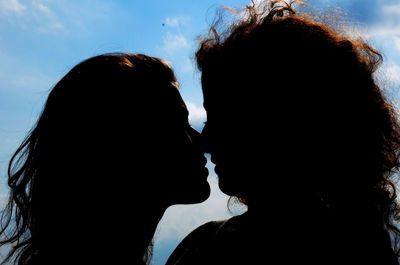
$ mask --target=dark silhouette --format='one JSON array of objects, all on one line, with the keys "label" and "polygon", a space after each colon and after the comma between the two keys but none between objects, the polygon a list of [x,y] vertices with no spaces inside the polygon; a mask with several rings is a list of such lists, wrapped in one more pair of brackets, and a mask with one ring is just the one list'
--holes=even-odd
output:
[{"label": "dark silhouette", "polygon": [[9,167],[9,186],[11,191],[8,204],[2,217],[1,244],[11,243],[15,245],[9,255],[9,260],[15,260],[15,264],[143,264],[148,258],[153,233],[166,208],[173,204],[197,203],[205,200],[209,195],[207,178],[206,160],[199,147],[199,134],[188,124],[188,112],[178,90],[178,84],[172,69],[165,61],[140,54],[104,54],[81,62],[56,84],[50,93],[42,113],[35,126],[11,159]]},{"label": "dark silhouette", "polygon": [[219,187],[224,193],[236,197],[248,206],[248,211],[242,215],[223,221],[208,223],[193,231],[174,251],[166,264],[389,264],[398,264],[396,252],[391,248],[391,237],[397,245],[399,232],[394,222],[399,212],[396,200],[396,192],[392,177],[399,167],[400,127],[394,109],[374,79],[374,73],[382,59],[381,54],[361,40],[355,40],[329,25],[329,19],[325,16],[325,22],[304,12],[295,13],[294,2],[288,4],[281,1],[265,1],[259,9],[253,4],[222,32],[224,25],[218,18],[209,35],[200,40],[200,47],[196,54],[197,64],[202,73],[202,82],[207,121],[202,133],[219,179]]}]

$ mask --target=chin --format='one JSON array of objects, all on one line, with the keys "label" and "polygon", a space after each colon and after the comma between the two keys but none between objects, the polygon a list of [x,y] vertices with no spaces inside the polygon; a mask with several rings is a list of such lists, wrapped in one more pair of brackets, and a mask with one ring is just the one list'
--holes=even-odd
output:
[{"label": "chin", "polygon": [[242,185],[234,183],[231,181],[226,181],[222,180],[225,178],[219,178],[218,184],[221,191],[225,194],[229,196],[233,196],[240,197],[243,192],[244,192],[243,187]]},{"label": "chin", "polygon": [[227,195],[230,196],[236,196],[235,188],[234,190],[232,187],[224,185],[219,184],[219,187],[221,191],[222,192]]},{"label": "chin", "polygon": [[192,190],[188,189],[187,190],[188,193],[183,195],[181,199],[177,204],[192,204],[201,203],[205,201],[209,198],[211,191],[209,184],[208,185],[208,182],[203,185],[200,185],[196,187],[197,188]]},{"label": "chin", "polygon": [[191,203],[200,203],[205,201],[209,198],[211,191],[210,187],[208,183],[209,182],[205,183],[204,187],[202,187],[202,192],[197,194],[195,195],[197,196],[193,196],[193,202]]}]

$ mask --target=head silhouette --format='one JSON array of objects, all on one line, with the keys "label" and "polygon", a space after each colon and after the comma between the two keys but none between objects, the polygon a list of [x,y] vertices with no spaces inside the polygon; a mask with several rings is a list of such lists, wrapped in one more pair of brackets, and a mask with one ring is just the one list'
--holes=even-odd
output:
[{"label": "head silhouette", "polygon": [[202,84],[204,96],[204,106],[207,112],[207,123],[202,133],[219,179],[219,187],[228,195],[240,197],[249,206],[249,213],[253,209],[269,213],[279,212],[285,219],[317,212],[360,226],[360,219],[365,227],[391,228],[397,233],[392,220],[398,213],[395,199],[396,195],[391,177],[399,166],[400,128],[393,108],[374,79],[374,73],[383,57],[365,42],[353,39],[304,13],[295,13],[293,6],[282,1],[263,1],[267,6],[262,12],[254,6],[247,7],[245,15],[228,26],[226,30],[219,30],[222,23],[212,26],[209,35],[200,40],[200,47],[196,54],[197,64],[202,73]]},{"label": "head silhouette", "polygon": [[[139,249],[150,242],[139,242],[145,235],[145,225],[154,221],[168,206],[178,203],[196,203],[205,200],[209,194],[209,187],[206,180],[207,172],[205,165],[206,161],[198,146],[199,134],[189,126],[188,111],[179,93],[177,80],[170,66],[163,60],[141,54],[105,54],[85,60],[76,66],[54,86],[49,95],[43,111],[34,127],[11,160],[9,170],[9,185],[11,189],[8,207],[3,219],[6,225],[15,220],[16,226],[5,243],[19,242],[15,248],[18,264],[31,264],[53,262],[58,264],[72,262],[81,255],[80,261],[94,262],[120,258],[126,254],[132,255],[132,261],[141,258],[145,253]],[[10,226],[4,231],[9,233]]]}]

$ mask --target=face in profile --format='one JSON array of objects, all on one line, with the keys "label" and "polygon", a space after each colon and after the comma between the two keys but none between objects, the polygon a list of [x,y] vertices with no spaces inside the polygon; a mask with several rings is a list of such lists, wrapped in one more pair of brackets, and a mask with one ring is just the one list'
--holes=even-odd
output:
[{"label": "face in profile", "polygon": [[[267,180],[273,188],[276,180],[268,177],[272,167],[280,168],[279,159],[281,150],[276,147],[281,131],[274,127],[270,127],[268,123],[274,123],[273,119],[276,112],[270,102],[256,102],[240,92],[249,85],[239,78],[232,80],[232,78],[222,78],[221,76],[229,76],[229,72],[222,74],[220,70],[218,77],[208,72],[203,72],[202,81],[204,100],[204,107],[207,113],[207,122],[202,132],[203,140],[206,146],[205,151],[211,154],[211,160],[215,165],[215,171],[218,176],[219,188],[227,195],[245,198],[265,193],[262,188]],[[270,154],[276,154],[271,160]],[[270,162],[274,159],[277,161]]]},{"label": "face in profile", "polygon": [[[151,65],[150,69],[139,57],[129,58],[134,66],[122,64],[119,59],[112,63],[113,55],[88,60],[74,69],[56,85],[50,94],[35,133],[40,133],[38,152],[40,153],[40,181],[36,181],[33,189],[34,207],[38,234],[41,234],[41,243],[51,253],[58,244],[67,245],[71,242],[64,239],[73,233],[84,234],[90,238],[99,238],[104,227],[129,227],[137,221],[139,216],[144,210],[151,214],[155,211],[163,210],[174,204],[198,203],[207,199],[210,193],[210,189],[207,179],[206,159],[201,147],[199,133],[189,126],[187,109],[176,86],[176,81],[170,68],[165,64]],[[62,231],[58,233],[60,240],[55,244],[53,230],[59,227],[63,227]],[[125,231],[124,236],[137,236],[137,230],[132,230],[133,235]]]},{"label": "face in profile", "polygon": [[[148,73],[149,77],[136,74],[140,66],[139,61],[136,68],[127,68],[126,73],[118,70],[114,73],[106,68],[98,80],[91,78],[92,74],[98,76],[99,71],[89,70],[87,83],[78,79],[72,84],[61,82],[51,94],[44,115],[50,136],[46,137],[47,177],[56,174],[61,176],[44,182],[46,192],[41,191],[44,203],[50,205],[43,208],[53,207],[54,203],[46,198],[60,198],[63,202],[61,209],[82,204],[79,202],[90,200],[92,207],[82,215],[95,216],[102,213],[103,208],[116,208],[115,201],[104,194],[111,194],[118,197],[120,209],[126,209],[132,206],[136,201],[153,203],[167,207],[174,204],[199,203],[209,198],[210,188],[207,180],[208,172],[205,166],[206,162],[199,139],[199,133],[189,126],[188,112],[173,78],[154,79],[159,73]],[[73,96],[71,88],[79,90],[80,97]],[[163,65],[162,70],[168,73],[171,69]],[[65,92],[71,93],[71,98],[66,98]],[[68,195],[72,189],[75,196]],[[79,180],[78,185],[72,180]],[[59,187],[63,189],[55,189],[51,187]]]},{"label": "face in profile", "polygon": [[[221,80],[217,78],[208,83],[208,78],[204,78],[204,73],[202,81],[204,98],[204,107],[207,113],[207,121],[202,132],[202,136],[206,146],[205,151],[211,154],[211,160],[215,165],[214,170],[218,176],[219,186],[222,192],[231,196],[241,196],[246,190],[246,181],[244,181],[256,160],[246,159],[251,157],[248,145],[249,141],[253,140],[251,135],[247,136],[246,127],[246,121],[241,118],[242,113],[237,110],[229,97],[229,93],[218,93],[219,86],[216,81]],[[227,79],[223,79],[225,83]]]},{"label": "face in profile", "polygon": [[[140,195],[144,200],[153,202],[166,207],[175,204],[182,204],[199,203],[207,199],[210,193],[210,188],[207,181],[208,173],[206,166],[206,160],[200,140],[200,134],[190,126],[188,119],[188,111],[184,102],[181,97],[175,82],[157,83],[157,90],[162,91],[160,96],[154,95],[151,103],[144,101],[136,104],[145,104],[138,109],[131,104],[126,104],[127,108],[121,113],[131,113],[123,120],[128,120],[111,127],[116,134],[112,137],[116,139],[110,148],[123,148],[130,151],[122,159],[118,158],[115,162],[121,165],[120,171],[127,189],[135,189],[134,193]],[[126,191],[127,197],[131,196],[132,192]],[[115,123],[115,116],[111,121]]]},{"label": "face in profile", "polygon": [[207,181],[208,171],[205,166],[207,161],[202,150],[199,132],[191,127],[188,120],[188,111],[177,89],[175,88],[175,101],[178,106],[170,110],[165,109],[160,118],[160,132],[159,139],[162,144],[157,158],[158,162],[153,167],[162,166],[155,169],[157,170],[162,169],[158,173],[160,193],[165,201],[171,200],[169,204],[175,204],[198,203],[207,199],[210,192],[210,188]]}]

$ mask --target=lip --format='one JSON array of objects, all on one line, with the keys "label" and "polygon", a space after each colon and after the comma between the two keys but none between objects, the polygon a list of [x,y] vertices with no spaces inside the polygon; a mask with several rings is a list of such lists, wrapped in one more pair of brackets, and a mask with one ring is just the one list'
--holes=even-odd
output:
[{"label": "lip", "polygon": [[205,167],[203,167],[202,172],[203,175],[207,177],[208,177],[209,173],[209,170]]},{"label": "lip", "polygon": [[207,163],[207,159],[203,154],[202,159],[202,165],[205,167]]},{"label": "lip", "polygon": [[206,167],[202,167],[198,169],[196,173],[197,178],[200,180],[200,179],[204,180],[202,179],[207,179],[209,175],[209,171]]},{"label": "lip", "polygon": [[214,171],[218,176],[220,174],[220,170],[218,166],[217,165],[214,167]]}]

